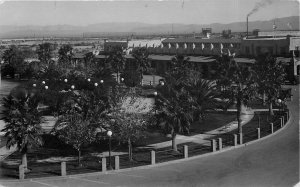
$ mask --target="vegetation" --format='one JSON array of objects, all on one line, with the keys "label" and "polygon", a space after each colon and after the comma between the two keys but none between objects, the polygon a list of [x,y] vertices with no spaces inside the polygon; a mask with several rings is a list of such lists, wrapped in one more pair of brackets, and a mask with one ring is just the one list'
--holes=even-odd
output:
[{"label": "vegetation", "polygon": [[239,133],[241,134],[240,138],[242,139],[242,134],[241,115],[242,105],[247,105],[250,100],[256,95],[256,91],[255,72],[249,67],[244,67],[235,62],[231,56],[223,56],[218,59],[219,67],[219,72],[220,77],[217,83],[220,89],[223,99],[228,99],[230,104],[236,104],[237,112],[237,117]]},{"label": "vegetation", "polygon": [[3,56],[4,66],[2,71],[4,75],[8,75],[12,77],[16,76],[14,75],[17,74],[21,74],[21,75],[25,74],[27,67],[27,66],[24,60],[25,59],[24,54],[22,51],[15,46],[12,46],[4,52]]},{"label": "vegetation", "polygon": [[179,133],[189,133],[189,128],[192,121],[193,120],[191,106],[192,98],[188,91],[183,87],[183,83],[170,75],[166,77],[166,86],[159,86],[157,90],[158,90],[158,94],[155,99],[155,103],[157,112],[156,115],[158,122],[163,124],[167,132],[171,134],[172,138],[172,147],[174,151],[177,151],[176,136]]},{"label": "vegetation", "polygon": [[4,107],[3,112],[3,119],[6,125],[2,132],[5,132],[5,136],[7,139],[6,147],[8,148],[12,147],[16,145],[18,150],[22,153],[22,163],[27,171],[27,155],[28,149],[32,146],[36,145],[40,146],[43,142],[41,138],[41,127],[40,125],[43,121],[40,113],[38,109],[39,98],[38,96],[23,89],[19,89],[15,93],[3,98],[3,103],[2,101]]},{"label": "vegetation", "polygon": [[116,46],[111,49],[108,54],[108,59],[106,60],[110,63],[113,70],[113,71],[117,73],[117,81],[119,81],[119,74],[124,71],[126,61],[124,56],[122,47]]},{"label": "vegetation", "polygon": [[[253,70],[236,63],[232,57],[224,55],[218,59],[218,79],[214,81],[205,80],[197,68],[192,66],[186,56],[178,55],[173,58],[171,69],[164,75],[164,82],[148,92],[155,92],[155,109],[148,108],[140,103],[138,99],[144,100],[138,92],[143,73],[147,72],[150,66],[147,49],[140,48],[132,52],[133,59],[126,62],[124,56],[122,48],[115,48],[109,54],[105,64],[95,63],[95,56],[91,53],[87,53],[84,58],[84,67],[71,67],[72,53],[72,47],[64,44],[59,50],[59,65],[51,61],[53,47],[50,43],[46,43],[39,45],[37,53],[41,63],[35,62],[26,65],[21,52],[14,46],[6,51],[3,58],[6,66],[16,72],[24,74],[33,79],[29,81],[21,92],[9,95],[3,99],[4,109],[4,119],[7,124],[3,130],[7,139],[7,148],[16,144],[18,149],[23,155],[22,163],[26,166],[26,153],[31,145],[42,145],[40,124],[43,120],[41,112],[59,117],[52,133],[66,144],[71,145],[78,153],[78,164],[81,165],[81,155],[83,147],[95,141],[97,129],[112,130],[114,139],[127,144],[129,160],[133,159],[132,151],[135,142],[141,140],[148,131],[148,127],[152,122],[151,117],[155,116],[156,122],[163,127],[166,133],[171,134],[173,151],[177,151],[176,138],[178,134],[189,134],[191,124],[196,121],[203,120],[207,112],[219,108],[220,102],[225,103],[226,107],[235,104],[237,109],[238,131],[242,136],[241,115],[242,105],[247,105],[250,100],[256,96],[257,85],[261,94],[265,93],[270,107],[270,111],[272,115],[272,105],[279,96],[284,77],[283,65],[270,56],[259,59]],[[120,76],[124,78],[125,85],[115,81],[112,72],[116,72],[118,81]],[[46,110],[42,111],[38,110],[41,105],[46,105]]]},{"label": "vegetation", "polygon": [[72,50],[73,50],[72,46],[68,44],[64,45],[62,45],[59,50],[58,53],[59,57],[58,61],[59,65],[65,68],[66,68],[71,65],[72,56],[73,56]]},{"label": "vegetation", "polygon": [[38,58],[42,64],[46,65],[46,66],[50,64],[51,63],[52,53],[53,49],[54,51],[54,46],[50,43],[42,43],[44,44],[39,44],[39,46],[37,50]]},{"label": "vegetation", "polygon": [[279,97],[281,89],[281,86],[284,82],[286,74],[285,73],[284,66],[282,62],[278,61],[273,57],[269,55],[265,56],[262,56],[258,59],[256,64],[255,65],[255,70],[257,74],[257,79],[256,81],[258,85],[258,89],[260,94],[263,95],[263,102],[265,102],[265,97],[267,97],[267,102],[269,106],[269,113],[272,117],[274,114],[273,109],[273,105]]}]

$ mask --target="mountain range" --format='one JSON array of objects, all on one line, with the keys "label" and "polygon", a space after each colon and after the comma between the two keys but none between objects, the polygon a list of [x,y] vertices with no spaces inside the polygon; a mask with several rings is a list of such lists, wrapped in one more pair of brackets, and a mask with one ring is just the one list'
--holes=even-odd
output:
[{"label": "mountain range", "polygon": [[[236,22],[225,24],[218,23],[206,24],[180,24],[176,23],[160,24],[152,24],[132,22],[124,23],[109,23],[111,22],[105,23],[93,24],[85,26],[63,25],[51,25],[47,26],[29,25],[20,26],[6,25],[0,25],[0,38],[13,38],[36,37],[79,37],[86,36],[84,37],[97,36],[104,36],[118,34],[122,35],[141,34],[165,34],[194,33],[192,32],[199,33],[202,31],[202,28],[212,28],[213,33],[219,33],[223,30],[229,29],[233,32],[246,32],[246,18],[244,22]],[[299,16],[292,16],[263,21],[249,21],[249,33],[254,29],[259,29],[262,31],[272,31],[274,22],[278,30],[299,30]],[[251,16],[249,19],[251,20]]]}]

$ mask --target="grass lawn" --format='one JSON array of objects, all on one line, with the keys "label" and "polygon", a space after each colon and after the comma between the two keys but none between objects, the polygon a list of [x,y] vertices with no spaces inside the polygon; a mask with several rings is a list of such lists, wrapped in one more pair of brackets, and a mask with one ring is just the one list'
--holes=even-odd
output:
[{"label": "grass lawn", "polygon": [[190,135],[193,135],[207,132],[221,127],[224,126],[229,123],[236,120],[236,113],[234,112],[225,112],[227,113],[221,112],[223,113],[220,112],[216,113],[208,113],[204,121],[202,121],[196,122],[191,125]]}]

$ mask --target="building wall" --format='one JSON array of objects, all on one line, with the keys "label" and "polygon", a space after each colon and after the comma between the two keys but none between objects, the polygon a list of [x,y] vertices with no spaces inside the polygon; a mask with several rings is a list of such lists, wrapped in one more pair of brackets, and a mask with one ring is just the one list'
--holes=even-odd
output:
[{"label": "building wall", "polygon": [[233,53],[239,53],[240,49],[239,50],[240,44],[234,43],[227,42],[229,43],[218,42],[217,39],[214,43],[208,42],[195,43],[191,42],[170,42],[164,43],[163,41],[163,47],[156,50],[151,50],[155,52],[153,54],[174,55],[178,54],[187,55],[196,55],[212,56],[210,55],[216,56],[220,55],[222,51],[226,50],[226,51],[230,50]]},{"label": "building wall", "polygon": [[273,55],[280,56],[284,56],[288,54],[289,54],[289,41],[287,38],[279,39],[275,39],[273,40],[269,38],[267,39],[246,39],[242,40],[241,47],[241,55],[246,56],[257,56],[264,53],[268,53],[267,52]]}]

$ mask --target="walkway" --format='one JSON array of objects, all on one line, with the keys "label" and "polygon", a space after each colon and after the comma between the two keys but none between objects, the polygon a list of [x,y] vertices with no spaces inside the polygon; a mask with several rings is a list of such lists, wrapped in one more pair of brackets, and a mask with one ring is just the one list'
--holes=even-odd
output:
[{"label": "walkway", "polygon": [[0,184],[10,187],[21,186],[25,187],[50,186],[58,186],[63,187],[68,186],[77,187],[88,186],[86,187],[113,186],[145,186],[204,186],[222,186],[226,187],[245,186],[266,187],[271,186],[278,187],[295,185],[299,180],[299,91],[297,86],[297,91],[294,91],[294,97],[293,102],[288,103],[291,113],[291,118],[289,123],[283,129],[272,136],[258,142],[239,148],[221,153],[208,156],[195,157],[187,160],[182,160],[172,164],[158,165],[151,167],[108,173],[92,173],[92,174],[63,177],[44,178],[21,181],[0,181]]},{"label": "walkway", "polygon": [[[224,126],[214,130],[203,133],[204,134],[199,134],[192,136],[177,135],[176,138],[176,143],[179,144],[187,143],[191,142],[199,144],[208,145],[210,145],[210,139],[218,135],[219,134],[223,134],[234,130],[238,128],[238,124],[237,121],[233,121]],[[254,116],[254,110],[247,108],[244,107],[242,110],[241,121],[242,125],[243,125],[249,122]],[[171,140],[169,141],[153,144],[146,146],[148,148],[153,148],[155,149],[169,147],[173,144]],[[237,110],[231,109],[230,112],[234,112]],[[144,147],[139,147],[142,148]]]}]

